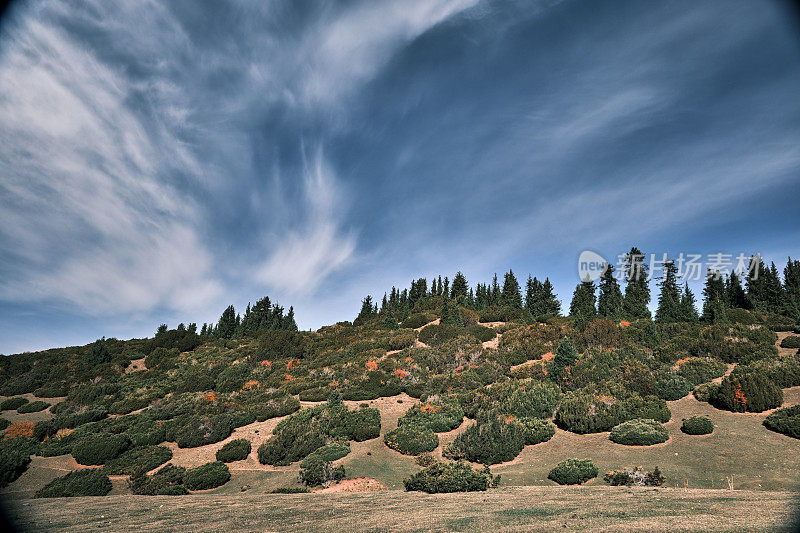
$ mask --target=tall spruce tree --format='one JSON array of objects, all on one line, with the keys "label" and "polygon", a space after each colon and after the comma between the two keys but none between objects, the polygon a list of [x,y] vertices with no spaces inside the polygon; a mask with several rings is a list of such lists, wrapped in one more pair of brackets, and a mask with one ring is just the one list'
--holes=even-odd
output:
[{"label": "tall spruce tree", "polygon": [[237,319],[237,315],[233,305],[229,305],[223,312],[218,322],[217,329],[217,336],[221,338],[228,339],[232,338],[239,324]]},{"label": "tall spruce tree", "polygon": [[509,272],[505,274],[502,292],[502,306],[515,309],[522,309],[522,299],[520,291],[520,286],[511,269]]},{"label": "tall spruce tree", "polygon": [[573,364],[578,358],[578,354],[577,350],[572,342],[569,338],[565,337],[560,343],[552,360],[549,366],[549,374],[553,379],[558,380],[561,376],[565,368]]},{"label": "tall spruce tree", "polygon": [[460,270],[453,278],[451,290],[451,298],[457,302],[465,303],[468,297],[468,283],[463,273]]},{"label": "tall spruce tree", "polygon": [[587,279],[577,285],[570,305],[570,315],[574,317],[581,317],[586,320],[594,318],[597,312],[596,307],[595,287],[593,282]]},{"label": "tall spruce tree", "polygon": [[623,314],[629,319],[650,318],[651,314],[647,306],[650,301],[650,291],[647,278],[648,266],[644,260],[645,256],[638,248],[632,247],[630,251],[626,254],[624,266],[626,285],[623,301]]},{"label": "tall spruce tree", "polygon": [[358,315],[352,324],[359,325],[363,323],[367,320],[373,317],[376,313],[371,296],[367,295],[362,301],[362,305]]},{"label": "tall spruce tree", "polygon": [[598,316],[617,320],[621,318],[622,314],[623,296],[619,285],[614,275],[614,267],[609,262],[606,269],[601,276],[599,284],[598,307]]},{"label": "tall spruce tree", "polygon": [[694,295],[689,288],[687,283],[685,283],[684,290],[680,300],[681,321],[690,322],[696,322],[699,318],[697,310],[695,305],[696,301]]},{"label": "tall spruce tree", "polygon": [[660,291],[657,310],[655,318],[657,322],[668,323],[677,322],[683,320],[683,314],[680,303],[681,299],[681,292],[678,286],[677,279],[678,268],[673,261],[669,260],[664,262],[663,275],[659,283]]},{"label": "tall spruce tree", "polygon": [[704,302],[702,318],[707,321],[712,322],[727,322],[725,311],[727,300],[727,296],[725,292],[725,285],[720,271],[713,271],[709,269],[707,272],[706,282],[703,291]]},{"label": "tall spruce tree", "polygon": [[547,276],[541,287],[541,315],[560,316],[561,312],[561,304],[556,295],[553,287]]},{"label": "tall spruce tree", "polygon": [[746,294],[742,286],[739,276],[734,271],[726,279],[725,289],[728,307],[733,308],[746,308],[747,304],[746,298]]},{"label": "tall spruce tree", "polygon": [[786,302],[786,315],[791,317],[796,321],[800,320],[800,260],[792,260],[790,256],[784,269],[784,291]]}]

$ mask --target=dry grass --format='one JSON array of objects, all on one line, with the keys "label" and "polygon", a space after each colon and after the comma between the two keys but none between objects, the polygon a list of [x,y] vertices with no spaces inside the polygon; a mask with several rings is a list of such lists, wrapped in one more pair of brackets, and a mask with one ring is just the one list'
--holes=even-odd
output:
[{"label": "dry grass", "polygon": [[627,531],[760,531],[789,530],[790,513],[795,503],[792,493],[724,490],[638,489],[599,487],[518,487],[478,493],[431,495],[395,491],[347,493],[281,495],[248,493],[231,496],[207,494],[184,497],[117,496],[71,499],[68,506],[64,500],[34,500],[14,502],[9,509],[11,517],[24,527],[37,531],[203,531],[487,531],[495,530],[516,531],[586,530]]}]

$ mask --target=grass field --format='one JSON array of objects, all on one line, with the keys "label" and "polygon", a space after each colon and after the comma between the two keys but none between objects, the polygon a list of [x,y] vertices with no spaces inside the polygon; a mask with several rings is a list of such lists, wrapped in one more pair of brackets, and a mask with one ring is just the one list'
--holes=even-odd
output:
[{"label": "grass field", "polygon": [[34,531],[194,531],[446,531],[531,530],[683,531],[792,531],[790,514],[797,503],[793,494],[785,492],[743,491],[692,489],[637,489],[602,487],[518,487],[492,490],[484,493],[430,495],[393,491],[326,494],[271,495],[265,494],[215,495],[208,494],[177,498],[171,497],[111,496],[107,497],[64,500],[24,500],[13,502],[9,512],[21,527]]}]

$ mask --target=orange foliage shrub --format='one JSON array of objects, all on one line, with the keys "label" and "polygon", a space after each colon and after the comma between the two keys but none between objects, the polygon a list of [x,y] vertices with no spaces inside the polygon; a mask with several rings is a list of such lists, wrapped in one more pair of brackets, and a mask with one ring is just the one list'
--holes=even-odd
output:
[{"label": "orange foliage shrub", "polygon": [[375,361],[367,361],[365,365],[368,370],[372,371],[377,370],[379,364]]},{"label": "orange foliage shrub", "polygon": [[245,390],[251,390],[256,389],[260,387],[260,382],[256,380],[250,380],[245,383],[242,388]]},{"label": "orange foliage shrub", "polygon": [[209,392],[205,394],[204,399],[207,403],[214,403],[218,399],[217,395],[213,392]]},{"label": "orange foliage shrub", "polygon": [[33,436],[34,423],[27,421],[22,421],[11,424],[7,429],[6,434],[6,438],[14,438],[23,437],[32,438]]}]

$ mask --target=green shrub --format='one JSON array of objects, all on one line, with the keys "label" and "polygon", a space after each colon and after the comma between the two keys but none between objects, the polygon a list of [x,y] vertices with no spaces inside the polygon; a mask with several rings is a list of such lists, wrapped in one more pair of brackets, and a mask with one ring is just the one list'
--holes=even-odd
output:
[{"label": "green shrub", "polygon": [[800,348],[800,335],[789,335],[782,340],[780,344],[781,348],[786,348],[795,349]]},{"label": "green shrub", "polygon": [[0,418],[0,431],[4,430],[10,425],[10,421],[4,418]]},{"label": "green shrub", "polygon": [[479,491],[484,491],[491,487],[497,486],[500,476],[493,476],[487,467],[482,471],[476,470],[462,460],[454,462],[437,462],[417,473],[403,480],[406,491],[421,491],[429,493],[445,493]]},{"label": "green shrub", "polygon": [[695,416],[683,420],[681,428],[681,431],[689,435],[705,435],[713,432],[714,426],[712,422],[709,418],[702,416]]},{"label": "green shrub", "polygon": [[399,426],[395,429],[385,434],[384,439],[385,445],[405,455],[418,455],[426,452],[430,452],[437,448],[439,444],[438,436],[428,426],[412,423],[406,423]]},{"label": "green shrub", "polygon": [[228,466],[224,463],[220,461],[214,461],[194,468],[188,469],[184,475],[184,483],[187,489],[192,490],[205,490],[218,487],[228,482],[231,476]]},{"label": "green shrub", "polygon": [[248,408],[255,416],[257,421],[262,422],[268,419],[284,416],[294,413],[300,409],[300,402],[294,396],[286,395],[253,405],[249,405]]},{"label": "green shrub", "polygon": [[29,400],[23,397],[15,397],[4,400],[0,405],[0,410],[17,410],[23,405],[29,402]]},{"label": "green shrub", "polygon": [[589,392],[577,391],[569,394],[564,398],[555,414],[554,421],[561,428],[572,432],[581,434],[607,431],[621,422],[627,417],[624,407],[618,402],[612,398],[599,397]]},{"label": "green shrub", "polygon": [[430,453],[423,453],[416,456],[415,461],[416,464],[423,467],[428,467],[437,462],[436,458]]},{"label": "green shrub", "polygon": [[106,462],[104,466],[106,473],[113,475],[131,475],[141,471],[148,472],[172,459],[173,455],[172,451],[168,448],[163,446],[144,446],[128,450],[117,457]]},{"label": "green shrub", "polygon": [[404,331],[398,332],[388,338],[388,348],[391,350],[402,350],[410,347],[414,345],[416,338],[416,333],[413,331]]},{"label": "green shrub", "polygon": [[109,493],[112,488],[112,484],[107,474],[101,469],[81,469],[69,473],[64,476],[56,478],[34,494],[36,498],[70,497],[89,496],[103,496]]},{"label": "green shrub", "polygon": [[614,427],[611,432],[609,438],[615,443],[627,445],[646,446],[665,442],[669,438],[668,431],[657,421],[650,419],[634,419],[620,424]]},{"label": "green shrub", "polygon": [[764,426],[773,431],[798,439],[800,439],[800,405],[796,405],[789,407],[779,409],[768,415],[763,422]]},{"label": "green shrub", "polygon": [[604,481],[613,486],[628,486],[632,485],[643,486],[661,486],[665,480],[658,467],[651,472],[644,471],[641,467],[634,469],[615,470],[608,472],[604,475]]},{"label": "green shrub", "polygon": [[237,363],[227,367],[217,376],[216,381],[215,390],[222,392],[232,392],[241,389],[244,384],[247,380],[251,373],[251,369],[249,365],[244,363]]},{"label": "green shrub", "polygon": [[344,457],[350,453],[350,449],[349,445],[336,443],[332,444],[326,445],[316,450],[300,462],[302,468],[304,461],[319,459],[323,461],[330,462],[335,461]]},{"label": "green shrub", "polygon": [[736,412],[760,412],[778,407],[782,404],[783,396],[781,389],[771,382],[765,374],[758,372],[741,373],[734,373],[724,378],[710,399],[711,403],[718,408]]},{"label": "green shrub", "polygon": [[598,469],[590,459],[567,459],[557,464],[548,474],[548,478],[561,485],[571,485],[582,484],[598,475]]},{"label": "green shrub", "polygon": [[665,400],[656,396],[650,395],[642,397],[637,394],[634,394],[620,402],[626,413],[625,419],[632,419],[636,418],[653,419],[663,423],[669,422],[671,416],[671,412]]},{"label": "green shrub", "polygon": [[225,463],[246,459],[251,452],[252,448],[250,441],[246,439],[236,439],[227,443],[216,452],[216,460]]},{"label": "green shrub", "polygon": [[517,417],[548,418],[552,416],[556,407],[563,396],[559,387],[551,382],[518,382],[510,381],[511,390],[505,393],[504,397],[497,407],[498,413],[511,415]]},{"label": "green shrub", "polygon": [[116,458],[130,447],[131,441],[127,435],[109,434],[91,434],[78,440],[72,447],[71,452],[76,461],[80,464],[85,465],[101,465],[112,459]]},{"label": "green shrub", "polygon": [[466,459],[471,462],[487,465],[497,464],[514,459],[524,448],[528,434],[527,430],[520,424],[514,421],[508,422],[493,417],[489,417],[469,427],[452,442],[443,449],[443,456],[453,459]]},{"label": "green shrub", "polygon": [[656,384],[656,391],[658,396],[665,400],[677,400],[683,398],[691,392],[692,388],[689,382],[681,376],[676,374],[670,374],[660,379]]},{"label": "green shrub", "polygon": [[8,439],[0,440],[0,487],[4,487],[18,478],[28,467],[31,460],[30,455],[35,452],[35,442],[30,439],[24,438]]},{"label": "green shrub", "polygon": [[411,315],[403,321],[402,326],[404,328],[414,329],[419,328],[435,320],[436,316],[431,313],[416,313]]},{"label": "green shrub", "polygon": [[131,490],[134,494],[143,495],[174,495],[189,494],[183,484],[186,471],[184,467],[178,467],[170,463],[159,469],[154,475],[146,475],[144,471],[140,471],[131,476],[130,481]]},{"label": "green shrub", "polygon": [[699,401],[704,402],[708,402],[716,394],[716,390],[719,388],[719,384],[715,383],[704,383],[699,385],[694,388],[693,393],[694,397]]},{"label": "green shrub", "polygon": [[290,494],[307,493],[312,492],[308,488],[304,487],[282,487],[271,490],[273,491],[268,492],[271,494]]},{"label": "green shrub", "polygon": [[49,403],[41,400],[37,400],[35,401],[29,402],[21,406],[17,410],[17,412],[22,414],[29,413],[39,412],[47,409],[50,405]]},{"label": "green shrub", "polygon": [[316,486],[331,482],[337,482],[341,480],[345,477],[345,467],[341,465],[334,466],[330,461],[325,460],[320,456],[312,454],[301,462],[301,469],[299,474],[299,478],[301,482],[309,486]]},{"label": "green shrub", "polygon": [[398,425],[412,424],[427,427],[432,431],[436,433],[445,432],[455,429],[461,425],[464,415],[463,411],[456,402],[423,402],[413,406],[398,420]]},{"label": "green shrub", "polygon": [[525,445],[533,445],[548,441],[555,435],[555,427],[549,422],[540,418],[523,417],[517,420],[521,424],[524,430]]},{"label": "green shrub", "polygon": [[726,370],[726,365],[720,361],[711,358],[691,357],[680,363],[677,373],[692,385],[696,386],[700,384],[709,382],[718,377],[723,376]]},{"label": "green shrub", "polygon": [[261,464],[269,464],[275,466],[283,466],[288,465],[305,457],[326,444],[327,438],[322,432],[318,424],[313,424],[308,427],[297,425],[288,426],[277,433],[258,448],[257,453],[258,459]]},{"label": "green shrub", "polygon": [[197,447],[218,442],[230,436],[233,430],[233,425],[230,416],[226,415],[216,415],[209,417],[191,417],[182,423],[175,431],[175,441],[180,448],[188,448]]},{"label": "green shrub", "polygon": [[481,343],[489,341],[493,339],[497,336],[495,329],[489,327],[478,325],[474,325],[467,328],[466,331],[471,335],[477,339]]},{"label": "green shrub", "polygon": [[422,342],[431,346],[435,346],[456,338],[459,334],[463,332],[463,328],[458,327],[450,324],[432,324],[424,327],[420,332],[418,338]]}]

